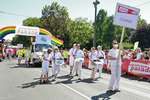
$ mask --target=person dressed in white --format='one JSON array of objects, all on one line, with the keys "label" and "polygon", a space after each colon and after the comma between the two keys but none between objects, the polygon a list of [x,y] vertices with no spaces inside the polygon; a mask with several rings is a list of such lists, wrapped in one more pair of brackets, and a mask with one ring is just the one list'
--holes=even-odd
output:
[{"label": "person dressed in white", "polygon": [[96,48],[98,49],[97,52],[97,56],[102,63],[102,64],[98,64],[99,74],[99,78],[102,78],[101,73],[102,75],[103,64],[104,64],[105,54],[102,50],[102,48],[103,47],[99,46]]},{"label": "person dressed in white", "polygon": [[62,65],[56,65],[55,61],[58,59],[63,59],[63,58],[60,52],[59,51],[58,47],[56,46],[55,45],[54,51],[52,55],[52,57],[53,61],[52,59],[53,65],[53,69],[54,79],[56,79],[58,74],[59,74],[61,66]]},{"label": "person dressed in white", "polygon": [[126,49],[125,54],[123,57],[124,60],[126,60],[130,59],[128,51]]},{"label": "person dressed in white", "polygon": [[74,43],[73,48],[70,49],[68,55],[70,55],[69,61],[70,69],[70,76],[72,73],[73,68],[74,64],[74,61],[73,52],[76,51],[77,45],[75,44]]},{"label": "person dressed in white", "polygon": [[80,43],[79,45],[78,43],[77,48],[73,53],[73,54],[75,58],[73,70],[71,79],[72,78],[73,78],[76,70],[78,69],[78,80],[82,80],[81,77],[82,64],[83,63],[77,60],[79,58],[83,58],[84,56],[84,54],[82,50],[80,50]]},{"label": "person dressed in white", "polygon": [[136,49],[137,55],[137,56],[135,60],[142,60],[142,56],[141,49],[139,48]]},{"label": "person dressed in white", "polygon": [[[48,82],[49,82],[48,78],[49,64],[51,56],[52,49],[50,48],[46,51],[48,52],[44,55],[42,65],[42,70],[40,79],[40,83],[42,83],[42,78],[44,74],[44,78],[43,83]],[[46,82],[45,79],[45,78],[47,78]]]},{"label": "person dressed in white", "polygon": [[119,54],[119,50],[117,49],[118,45],[116,40],[113,40],[112,44],[113,46],[113,48],[109,51],[108,56],[109,61],[110,59],[111,69],[111,76],[108,89],[108,92],[113,92],[113,86],[114,88],[115,93],[116,92],[120,92],[119,87],[119,83],[121,75],[121,57],[119,57],[119,63],[117,68],[117,59]]},{"label": "person dressed in white", "polygon": [[95,80],[95,76],[97,69],[97,64],[96,64],[93,62],[98,60],[97,56],[97,52],[95,51],[95,47],[91,47],[91,53],[89,53],[89,60],[90,58],[89,64],[89,68],[92,69],[91,77],[94,81]]}]

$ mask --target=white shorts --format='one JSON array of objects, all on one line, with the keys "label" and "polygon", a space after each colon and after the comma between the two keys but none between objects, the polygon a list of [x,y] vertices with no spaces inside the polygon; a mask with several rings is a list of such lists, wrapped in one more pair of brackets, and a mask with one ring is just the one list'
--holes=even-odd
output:
[{"label": "white shorts", "polygon": [[22,59],[22,56],[20,55],[18,55],[18,59]]},{"label": "white shorts", "polygon": [[29,61],[29,57],[27,55],[25,58],[25,61]]},{"label": "white shorts", "polygon": [[49,65],[45,64],[42,64],[42,70],[41,75],[47,75],[47,74],[49,71]]}]

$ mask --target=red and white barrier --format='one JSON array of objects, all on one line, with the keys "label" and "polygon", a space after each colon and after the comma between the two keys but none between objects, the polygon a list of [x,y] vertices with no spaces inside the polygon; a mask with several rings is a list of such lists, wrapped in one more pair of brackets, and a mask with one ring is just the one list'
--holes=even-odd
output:
[{"label": "red and white barrier", "polygon": [[[150,78],[150,61],[146,61],[134,60],[135,61],[127,60],[122,60],[122,64],[121,69],[122,72],[126,72],[130,74],[138,77],[149,78]],[[107,65],[103,65],[103,68],[108,69],[106,70],[111,71],[111,68],[109,60],[107,60]],[[88,68],[89,61],[90,60],[86,57],[85,56],[83,66],[87,66]],[[69,62],[69,56],[67,62],[68,64]]]}]

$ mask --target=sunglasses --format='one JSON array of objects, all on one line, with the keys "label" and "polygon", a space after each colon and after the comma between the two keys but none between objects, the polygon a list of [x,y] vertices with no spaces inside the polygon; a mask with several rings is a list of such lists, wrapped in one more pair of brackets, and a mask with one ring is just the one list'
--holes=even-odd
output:
[{"label": "sunglasses", "polygon": [[118,43],[114,43],[112,44],[116,44]]}]

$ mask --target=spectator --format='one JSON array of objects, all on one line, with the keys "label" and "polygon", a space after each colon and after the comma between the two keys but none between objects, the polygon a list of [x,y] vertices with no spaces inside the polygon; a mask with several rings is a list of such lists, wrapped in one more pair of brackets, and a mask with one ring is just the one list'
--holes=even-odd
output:
[{"label": "spectator", "polygon": [[135,59],[135,55],[136,54],[132,53],[130,59],[130,60],[134,60]]},{"label": "spectator", "polygon": [[14,58],[16,58],[17,54],[17,49],[15,47],[14,52]]},{"label": "spectator", "polygon": [[137,56],[135,60],[142,60],[142,56],[141,49],[139,48],[136,49]]},{"label": "spectator", "polygon": [[10,48],[12,47],[9,47],[8,51],[9,57],[10,62],[11,60],[13,51],[14,50]]},{"label": "spectator", "polygon": [[125,54],[123,57],[124,60],[128,60],[129,58],[129,54],[127,50],[126,49]]}]

